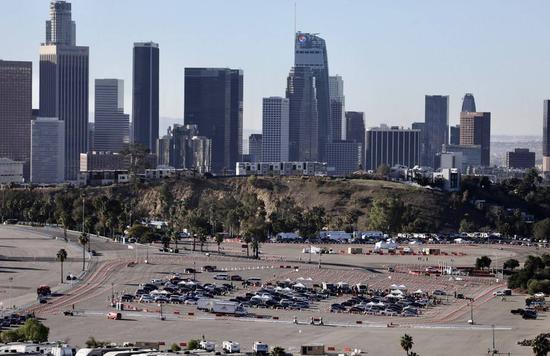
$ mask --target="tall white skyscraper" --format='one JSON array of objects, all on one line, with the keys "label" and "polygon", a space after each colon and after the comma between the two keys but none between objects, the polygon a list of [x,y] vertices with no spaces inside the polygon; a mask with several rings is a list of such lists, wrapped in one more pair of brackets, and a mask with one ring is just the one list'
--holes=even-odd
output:
[{"label": "tall white skyscraper", "polygon": [[129,142],[129,115],[124,113],[124,81],[119,79],[95,79],[95,111],[94,144],[93,149],[97,151],[103,151],[120,152]]},{"label": "tall white skyscraper", "polygon": [[32,183],[41,184],[60,183],[64,181],[65,167],[65,122],[56,118],[45,118],[39,117],[31,122],[31,158],[30,179]]},{"label": "tall white skyscraper", "polygon": [[330,127],[332,132],[328,134],[331,141],[346,140],[346,130],[345,107],[344,84],[342,77],[338,75],[329,77],[329,92],[331,112],[330,113]]},{"label": "tall white skyscraper", "polygon": [[262,138],[262,162],[283,162],[289,160],[289,99],[280,97],[263,98]]}]

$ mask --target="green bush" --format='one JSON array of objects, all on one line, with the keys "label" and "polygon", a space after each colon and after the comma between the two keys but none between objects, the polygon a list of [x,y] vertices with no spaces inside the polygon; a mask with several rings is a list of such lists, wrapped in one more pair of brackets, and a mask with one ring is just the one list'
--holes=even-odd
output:
[{"label": "green bush", "polygon": [[188,342],[187,347],[188,350],[192,350],[199,349],[200,347],[200,340],[196,339],[193,339]]},{"label": "green bush", "polygon": [[176,352],[181,351],[181,347],[178,344],[174,343],[173,343],[170,348],[172,350],[170,351]]}]

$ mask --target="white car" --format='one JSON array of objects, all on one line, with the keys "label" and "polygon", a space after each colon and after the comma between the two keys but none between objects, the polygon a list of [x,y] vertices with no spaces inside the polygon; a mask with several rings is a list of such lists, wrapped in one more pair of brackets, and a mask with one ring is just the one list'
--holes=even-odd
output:
[{"label": "white car", "polygon": [[154,298],[152,296],[145,294],[143,296],[142,294],[139,300],[140,303],[149,303],[154,302]]},{"label": "white car", "polygon": [[492,294],[495,296],[505,296],[504,292],[502,291],[496,291]]},{"label": "white car", "polygon": [[228,274],[216,274],[213,278],[216,280],[229,280],[229,278],[230,278]]}]

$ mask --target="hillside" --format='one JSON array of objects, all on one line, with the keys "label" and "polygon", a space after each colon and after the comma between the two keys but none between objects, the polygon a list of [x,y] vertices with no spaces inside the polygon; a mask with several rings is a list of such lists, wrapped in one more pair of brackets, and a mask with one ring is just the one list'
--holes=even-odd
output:
[{"label": "hillside", "polygon": [[[456,210],[449,208],[449,194],[388,181],[356,179],[335,179],[319,177],[311,177],[307,178],[293,177],[276,178],[272,177],[250,177],[244,178],[200,179],[191,178],[175,181],[167,181],[155,186],[139,186],[137,196],[137,205],[150,216],[162,217],[162,193],[168,191],[174,201],[185,201],[189,207],[196,207],[203,201],[220,200],[230,196],[240,200],[245,194],[252,193],[264,202],[268,215],[274,210],[277,202],[287,197],[292,199],[303,210],[318,206],[324,208],[330,220],[347,213],[352,212],[358,216],[356,228],[367,229],[369,221],[369,212],[375,200],[393,196],[398,197],[419,216],[430,222],[440,230],[456,230],[465,212],[475,215],[475,211],[464,211],[462,207]],[[111,191],[116,194],[125,194],[120,190],[135,189],[127,186],[115,188]]]}]

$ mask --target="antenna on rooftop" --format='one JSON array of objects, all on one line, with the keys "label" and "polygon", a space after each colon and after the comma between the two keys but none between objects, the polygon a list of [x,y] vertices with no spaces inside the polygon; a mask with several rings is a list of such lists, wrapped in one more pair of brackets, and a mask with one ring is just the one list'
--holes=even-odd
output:
[{"label": "antenna on rooftop", "polygon": [[294,29],[293,38],[296,34],[297,28],[297,5],[295,0],[294,5]]}]

